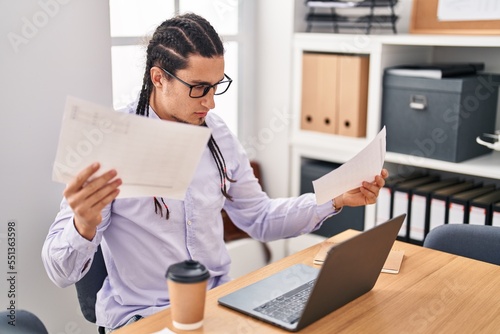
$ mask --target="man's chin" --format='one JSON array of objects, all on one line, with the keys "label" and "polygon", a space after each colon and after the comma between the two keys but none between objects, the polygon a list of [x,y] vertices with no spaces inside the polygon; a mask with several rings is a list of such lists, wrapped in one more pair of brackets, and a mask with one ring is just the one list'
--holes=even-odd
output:
[{"label": "man's chin", "polygon": [[181,119],[177,117],[173,116],[174,120],[177,122],[187,124],[196,125],[200,125],[204,124],[205,120],[205,117],[200,117],[192,118],[188,120]]},{"label": "man's chin", "polygon": [[200,117],[198,118],[192,122],[188,122],[191,124],[196,125],[203,125],[205,122],[205,117]]}]

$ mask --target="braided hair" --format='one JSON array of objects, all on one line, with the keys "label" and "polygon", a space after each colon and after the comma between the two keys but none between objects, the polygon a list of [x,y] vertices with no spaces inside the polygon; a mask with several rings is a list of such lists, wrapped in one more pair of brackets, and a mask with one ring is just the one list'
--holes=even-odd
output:
[{"label": "braided hair", "polygon": [[[178,70],[187,68],[189,55],[199,55],[207,58],[223,56],[224,52],[223,43],[215,30],[207,20],[193,13],[187,14],[179,15],[165,21],[159,25],[149,42],[146,53],[146,63],[142,86],[136,110],[136,115],[149,116],[149,100],[153,90],[153,86],[150,73],[151,68],[155,66],[166,69],[175,76]],[[231,196],[227,193],[226,181],[236,182],[227,176],[226,164],[222,153],[212,135],[207,144],[219,171],[221,191],[225,198],[232,200]],[[163,199],[154,197],[155,212],[163,217],[163,207],[166,211],[165,216],[169,220],[170,211]],[[202,126],[208,126],[204,122]]]}]

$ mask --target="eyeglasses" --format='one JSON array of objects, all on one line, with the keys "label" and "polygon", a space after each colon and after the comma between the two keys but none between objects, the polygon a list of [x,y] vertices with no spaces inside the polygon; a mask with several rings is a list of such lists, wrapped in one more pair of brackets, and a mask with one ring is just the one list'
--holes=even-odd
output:
[{"label": "eyeglasses", "polygon": [[186,86],[190,88],[189,95],[192,98],[199,98],[203,97],[208,94],[208,93],[213,87],[214,91],[214,95],[219,95],[223,94],[227,91],[231,84],[233,80],[228,76],[224,72],[224,78],[228,80],[223,80],[217,83],[212,85],[204,84],[192,85],[184,81],[163,68],[161,68],[165,73],[174,78]]}]

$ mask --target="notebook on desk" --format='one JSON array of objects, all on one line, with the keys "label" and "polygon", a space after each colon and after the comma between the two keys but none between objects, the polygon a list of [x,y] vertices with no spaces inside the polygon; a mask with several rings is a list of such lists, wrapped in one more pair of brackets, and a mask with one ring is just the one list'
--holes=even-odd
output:
[{"label": "notebook on desk", "polygon": [[222,305],[267,322],[290,331],[297,331],[303,328],[364,294],[373,288],[405,218],[407,214],[403,214],[374,227],[332,247],[320,269],[302,264],[296,264],[257,282],[219,298],[218,302]]},{"label": "notebook on desk", "polygon": [[[321,243],[320,249],[316,255],[313,259],[313,263],[317,265],[322,265],[324,262],[330,249],[337,244],[342,242],[362,232],[361,231],[349,229],[326,240]],[[402,263],[404,255],[404,250],[395,249],[391,249],[381,271],[384,273],[398,274],[400,270]]]}]

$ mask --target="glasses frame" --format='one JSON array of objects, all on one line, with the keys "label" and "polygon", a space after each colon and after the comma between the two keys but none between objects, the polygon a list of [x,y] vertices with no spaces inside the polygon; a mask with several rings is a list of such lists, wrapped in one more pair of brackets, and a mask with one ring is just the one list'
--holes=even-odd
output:
[{"label": "glasses frame", "polygon": [[[231,85],[233,81],[228,75],[224,73],[224,77],[228,79],[226,80],[222,80],[212,85],[204,84],[202,84],[192,85],[184,81],[171,73],[165,69],[161,67],[160,67],[166,74],[172,77],[180,82],[189,88],[189,97],[194,98],[201,98],[207,95],[209,91],[213,88],[214,90],[214,95],[221,95],[225,93],[229,88]],[[192,90],[196,87],[203,87],[203,94],[200,96],[192,96]],[[220,92],[216,91],[217,86],[223,83],[228,83],[227,87],[224,91]]]}]

